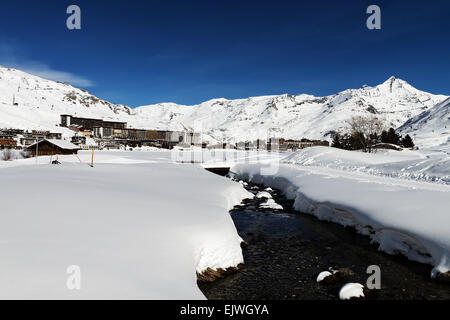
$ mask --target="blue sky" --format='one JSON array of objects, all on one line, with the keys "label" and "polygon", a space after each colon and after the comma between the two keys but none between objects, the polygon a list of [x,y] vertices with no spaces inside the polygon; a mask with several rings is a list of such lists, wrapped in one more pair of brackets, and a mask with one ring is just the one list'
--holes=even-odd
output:
[{"label": "blue sky", "polygon": [[[308,93],[316,95],[329,95],[348,88],[357,88],[364,84],[375,85],[394,75],[407,81],[421,90],[450,95],[450,0],[409,1],[398,0],[308,1],[232,1],[195,0],[173,1],[105,0],[85,1],[30,1],[2,1],[0,13],[0,65],[14,67],[52,79],[66,81],[114,103],[123,103],[132,107],[161,102],[174,102],[182,104],[195,104],[209,99],[222,97],[231,99],[262,95],[289,93]],[[71,31],[66,28],[66,8],[71,4],[77,4],[82,10],[82,30]],[[380,5],[382,15],[382,30],[371,30],[366,29],[366,8],[372,4]]]}]

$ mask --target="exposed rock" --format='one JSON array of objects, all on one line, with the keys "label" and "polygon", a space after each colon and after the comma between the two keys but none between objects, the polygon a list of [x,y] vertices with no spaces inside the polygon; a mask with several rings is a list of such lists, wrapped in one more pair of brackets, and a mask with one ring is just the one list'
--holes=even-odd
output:
[{"label": "exposed rock", "polygon": [[212,269],[213,268],[208,268],[200,274],[197,273],[197,282],[214,282],[215,280],[223,278],[228,275],[236,272],[243,267],[243,264],[240,264],[236,267],[232,267],[225,269],[226,270],[220,268],[216,270]]},{"label": "exposed rock", "polygon": [[436,277],[436,281],[444,283],[450,284],[450,270],[449,272],[443,273],[438,273]]}]

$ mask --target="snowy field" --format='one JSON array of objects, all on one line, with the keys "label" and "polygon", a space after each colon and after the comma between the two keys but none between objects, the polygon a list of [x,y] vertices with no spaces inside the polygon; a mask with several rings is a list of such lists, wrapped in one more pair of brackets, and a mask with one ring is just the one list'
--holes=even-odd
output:
[{"label": "snowy field", "polygon": [[[145,152],[96,152],[94,169],[89,166],[91,152],[80,152],[79,156],[59,156],[60,165],[49,165],[50,157],[39,157],[37,165],[35,158],[11,161],[0,161],[0,195],[2,202],[0,213],[0,298],[6,298],[111,299],[205,299],[196,283],[196,274],[208,268],[225,268],[235,266],[243,262],[239,237],[228,211],[250,194],[237,183],[208,172],[198,165],[172,163],[170,151]],[[65,283],[73,273],[67,274],[68,266],[79,266],[81,290],[69,290]]]},{"label": "snowy field", "polygon": [[359,172],[373,175],[421,181],[435,182],[443,184],[450,184],[450,147],[444,147],[411,151],[406,149],[401,152],[393,150],[378,150],[372,154],[360,152],[351,152],[344,150],[334,148],[320,147],[314,147],[289,155],[283,159],[285,163],[311,167],[323,167],[352,172]]},{"label": "snowy field", "polygon": [[[196,274],[210,268],[229,268],[244,262],[239,237],[228,212],[232,207],[251,195],[240,184],[208,172],[201,167],[230,167],[241,178],[282,190],[294,203],[296,210],[314,215],[321,219],[354,227],[380,244],[380,250],[393,254],[400,253],[413,260],[434,265],[432,276],[450,270],[450,197],[448,154],[445,148],[414,151],[389,151],[367,154],[324,147],[313,147],[294,153],[245,152],[217,150],[204,152],[143,150],[127,151],[95,151],[94,169],[89,166],[91,153],[83,150],[79,155],[59,156],[60,165],[50,165],[50,156],[0,162],[0,192],[2,203],[0,211],[0,298],[117,299],[204,299],[196,283]],[[69,290],[66,284],[68,266],[79,266],[81,273],[81,290]]]},{"label": "snowy field", "polygon": [[393,254],[400,253],[413,260],[433,265],[432,277],[440,272],[444,273],[450,270],[450,217],[449,154],[444,150],[406,151],[386,151],[375,154],[366,154],[324,147],[314,147],[290,154],[279,160],[277,173],[268,175],[263,174],[261,169],[268,165],[255,162],[235,165],[232,169],[239,178],[282,190],[288,198],[295,199],[295,210],[315,215],[320,219],[355,227],[358,232],[371,236],[372,240],[380,244],[380,250]]}]

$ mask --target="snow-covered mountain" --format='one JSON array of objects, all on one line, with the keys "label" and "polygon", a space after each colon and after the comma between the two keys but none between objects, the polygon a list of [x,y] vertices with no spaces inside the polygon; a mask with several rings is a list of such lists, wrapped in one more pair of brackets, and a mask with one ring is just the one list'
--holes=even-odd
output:
[{"label": "snow-covered mountain", "polygon": [[15,69],[5,68],[0,66],[0,128],[47,129],[54,131],[58,131],[56,127],[60,122],[60,114],[68,114],[91,117],[97,117],[114,120],[120,120],[123,116],[133,113],[129,107],[122,105],[115,105],[96,97],[81,89],[75,88],[65,83],[50,81]]},{"label": "snow-covered mountain", "polygon": [[63,130],[58,127],[60,114],[68,114],[112,120],[126,121],[131,127],[144,128],[178,130],[185,128],[200,130],[217,140],[227,139],[237,141],[269,137],[329,139],[332,132],[344,130],[346,125],[345,121],[355,115],[377,115],[385,120],[388,126],[399,127],[409,119],[429,110],[449,97],[441,95],[434,95],[416,89],[403,80],[392,77],[376,87],[364,86],[358,89],[350,89],[330,96],[320,97],[305,94],[293,95],[288,94],[231,100],[223,99],[215,99],[193,106],[185,106],[172,103],[164,103],[140,107],[132,109],[124,105],[116,105],[100,99],[83,90],[75,88],[67,84],[47,80],[13,69],[0,67],[0,127],[6,127],[50,129],[54,131]]},{"label": "snow-covered mountain", "polygon": [[194,106],[182,106],[171,104],[164,104],[145,106],[136,108],[135,112],[142,124],[150,123],[159,126],[170,126],[179,123],[189,126],[202,124],[203,130],[215,137],[222,136],[240,138],[241,140],[274,135],[287,138],[300,138],[304,137],[318,139],[329,138],[331,132],[345,130],[347,120],[355,115],[370,115],[375,114],[384,119],[387,126],[399,127],[409,119],[429,109],[448,97],[430,94],[416,89],[403,80],[392,77],[383,83],[374,87],[364,86],[359,89],[349,89],[331,96],[319,97],[304,94],[255,97],[235,100],[216,99]]},{"label": "snow-covered mountain", "polygon": [[418,140],[422,146],[435,146],[450,143],[450,98],[449,98],[430,109],[423,112],[417,116],[410,119],[398,129],[402,133],[408,133],[412,136],[414,140]]}]

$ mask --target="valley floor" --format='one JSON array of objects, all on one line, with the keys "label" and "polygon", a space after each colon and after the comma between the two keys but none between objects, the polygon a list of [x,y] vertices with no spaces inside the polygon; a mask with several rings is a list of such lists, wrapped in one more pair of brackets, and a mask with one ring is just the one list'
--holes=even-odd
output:
[{"label": "valley floor", "polygon": [[[444,151],[382,153],[371,155],[317,146],[294,153],[239,152],[218,150],[192,153],[188,151],[95,151],[93,169],[89,165],[91,152],[82,152],[77,156],[59,156],[60,165],[50,165],[50,157],[43,157],[0,162],[0,284],[0,298],[26,298],[91,299],[99,298],[176,299],[205,299],[196,282],[196,275],[206,270],[233,267],[244,262],[240,246],[241,240],[228,211],[247,197],[254,197],[238,183],[207,172],[198,162],[205,167],[229,167],[237,177],[281,190],[288,199],[294,200],[294,209],[330,221],[353,227],[380,244],[380,249],[389,253],[400,253],[411,259],[433,265],[433,276],[450,271],[450,187],[448,183],[448,154]],[[71,275],[69,266],[78,266],[81,271],[81,290],[69,290],[66,284]]]}]

